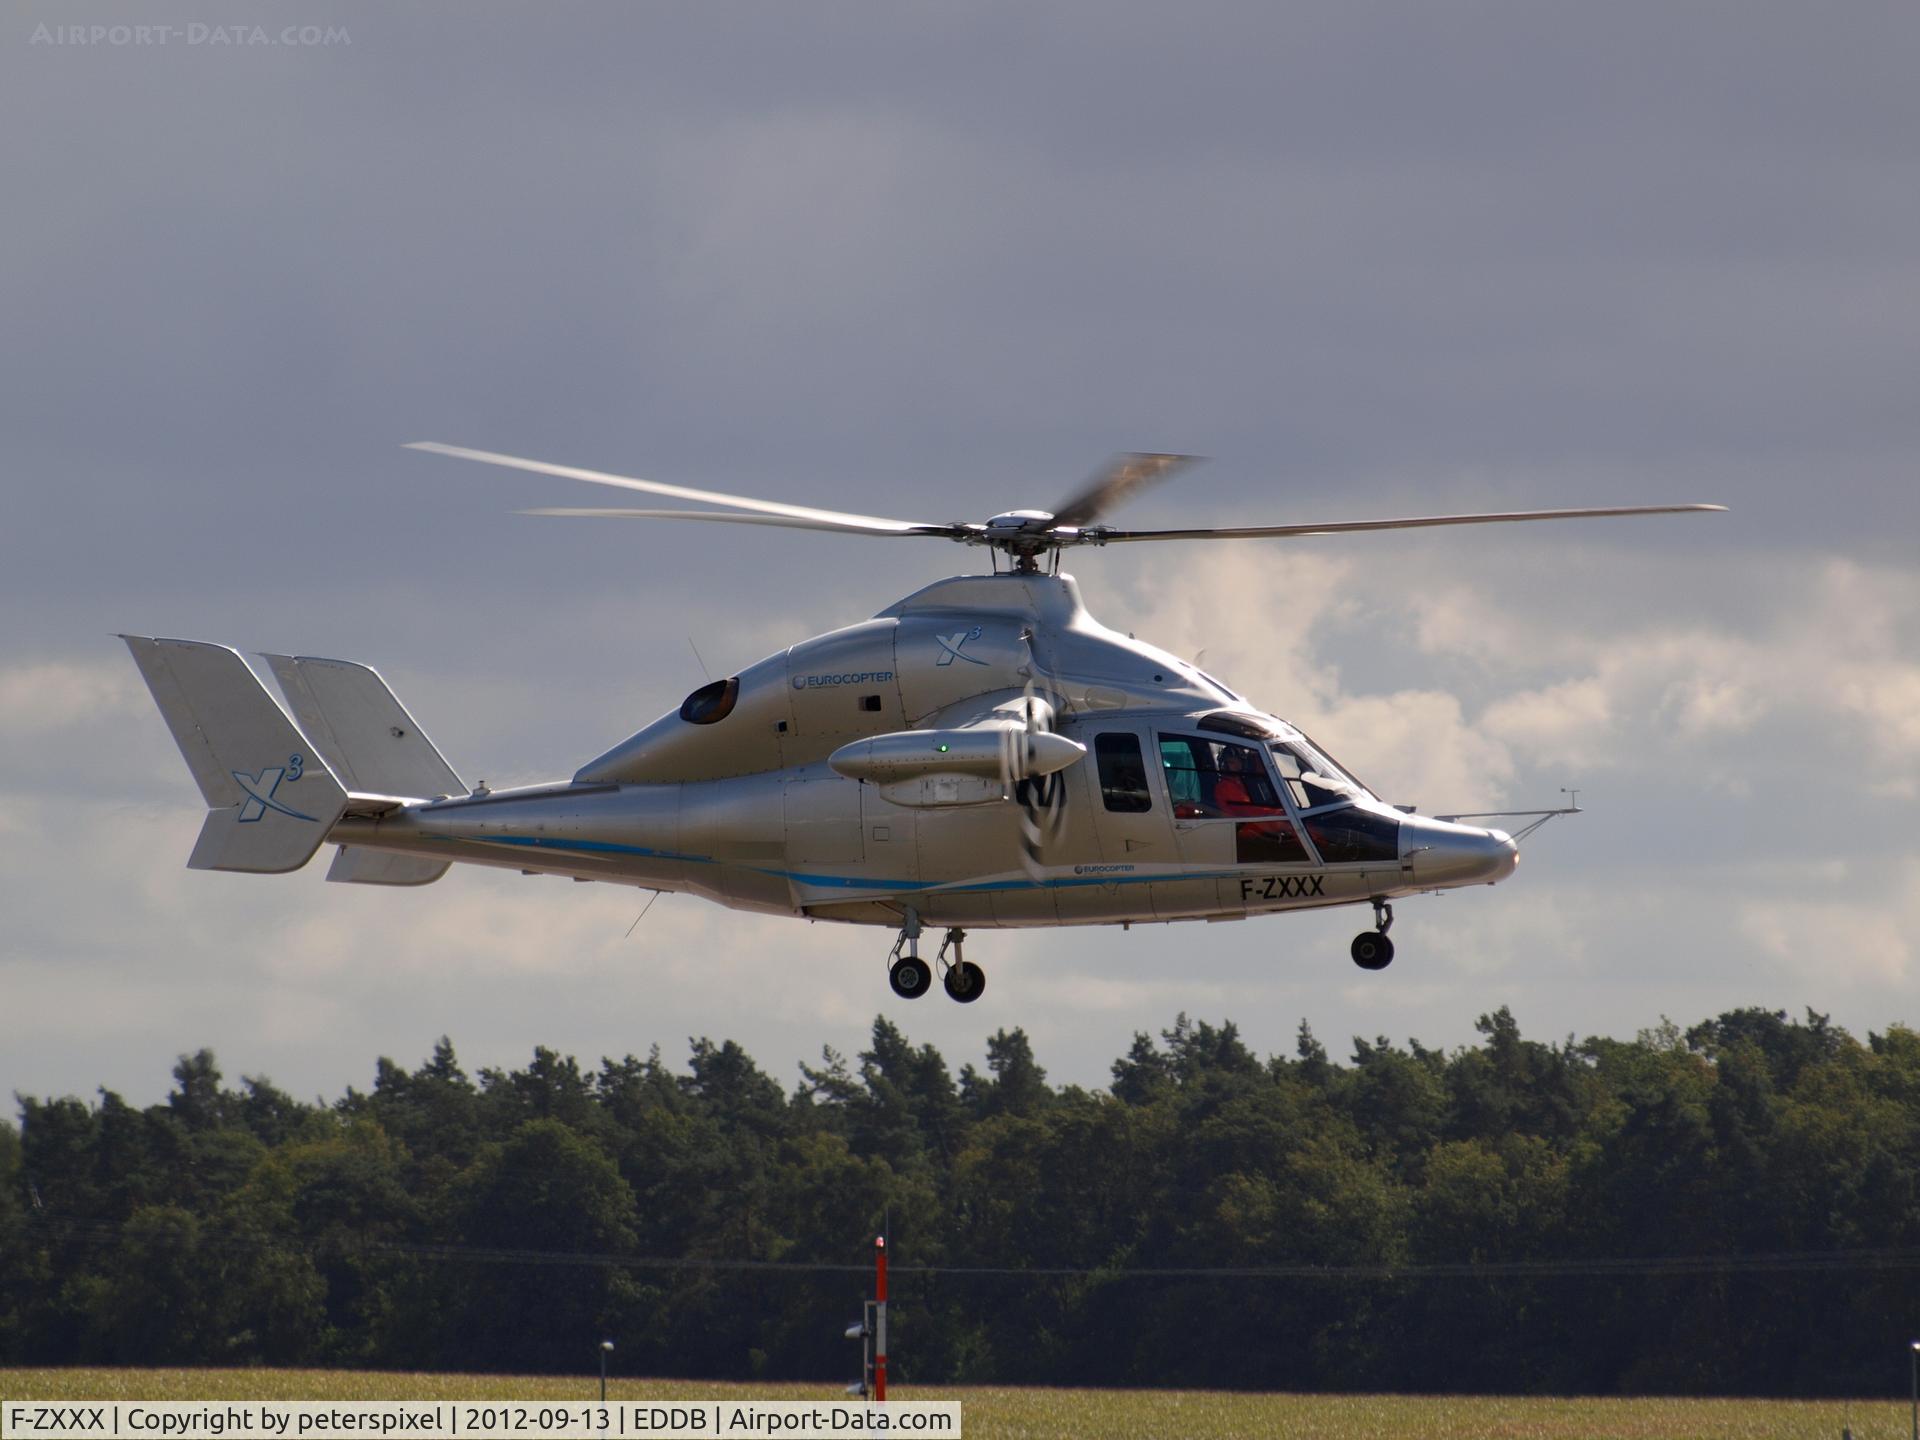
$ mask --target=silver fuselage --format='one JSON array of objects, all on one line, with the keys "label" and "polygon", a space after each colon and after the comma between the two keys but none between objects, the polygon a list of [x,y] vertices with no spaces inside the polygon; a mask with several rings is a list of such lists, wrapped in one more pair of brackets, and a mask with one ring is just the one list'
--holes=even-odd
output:
[{"label": "silver fuselage", "polygon": [[[1071,577],[1018,574],[953,578],[928,587],[863,623],[800,643],[701,693],[557,784],[426,802],[336,821],[327,839],[351,847],[689,893],[738,909],[896,927],[908,906],[929,926],[993,927],[1231,919],[1497,881],[1512,872],[1518,854],[1506,834],[1405,814],[1356,789],[1338,796],[1289,782],[1283,737],[1298,734],[1185,661],[1100,625],[1087,614]],[[842,775],[828,759],[865,738],[915,731],[964,731],[1024,692],[1045,697],[1057,733],[1088,751],[1057,774],[1065,792],[1037,871],[1021,862],[1020,806],[1007,785],[925,764],[909,779],[887,784]],[[1214,813],[1171,759],[1245,733],[1277,802],[1265,817]]]}]

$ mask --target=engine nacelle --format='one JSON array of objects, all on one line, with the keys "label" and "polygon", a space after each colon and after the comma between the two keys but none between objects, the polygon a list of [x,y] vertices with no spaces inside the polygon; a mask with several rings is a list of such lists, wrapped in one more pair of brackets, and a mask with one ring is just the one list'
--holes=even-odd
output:
[{"label": "engine nacelle", "polygon": [[1048,731],[1029,732],[1018,721],[1011,721],[1004,725],[896,732],[855,741],[833,751],[828,765],[839,775],[886,786],[936,775],[970,776],[1000,784],[1054,773],[1080,760],[1086,753],[1084,745]]}]

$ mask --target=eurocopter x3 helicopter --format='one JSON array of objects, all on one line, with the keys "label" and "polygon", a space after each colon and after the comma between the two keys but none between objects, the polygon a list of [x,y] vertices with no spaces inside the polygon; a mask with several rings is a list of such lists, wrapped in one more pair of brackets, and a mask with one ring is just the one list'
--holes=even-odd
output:
[{"label": "eurocopter x3 helicopter", "polygon": [[[362,664],[267,654],[288,708],[275,701],[236,650],[202,642],[124,636],[210,808],[189,866],[273,874],[301,868],[324,842],[337,845],[328,880],[403,887],[433,882],[456,861],[699,895],[729,908],[893,928],[889,983],[902,998],[925,995],[938,969],[952,999],[977,1000],[986,977],[961,951],[967,929],[1233,919],[1290,910],[1370,903],[1376,923],[1352,942],[1352,960],[1371,971],[1391,963],[1392,900],[1412,893],[1499,882],[1516,868],[1518,849],[1509,833],[1462,822],[1501,814],[1429,819],[1383,802],[1309,737],[1187,661],[1103,626],[1088,613],[1059,556],[1070,547],[1266,537],[1724,509],[1713,505],[1636,506],[1227,528],[1123,531],[1099,522],[1116,504],[1183,467],[1192,456],[1125,454],[1054,511],[1012,510],[980,523],[923,523],[800,507],[421,441],[418,450],[722,507],[708,510],[542,509],[532,514],[771,525],[874,537],[927,537],[988,549],[993,573],[942,579],[850,627],[812,638],[691,693],[683,704],[558,782],[497,792],[465,785],[378,675]],[[932,964],[920,949],[929,928],[945,932]]]}]

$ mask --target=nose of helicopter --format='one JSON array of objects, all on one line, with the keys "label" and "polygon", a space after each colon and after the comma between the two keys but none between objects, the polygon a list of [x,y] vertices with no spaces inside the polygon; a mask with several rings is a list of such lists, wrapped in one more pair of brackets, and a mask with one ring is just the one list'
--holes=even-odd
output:
[{"label": "nose of helicopter", "polygon": [[1513,874],[1519,859],[1518,846],[1506,832],[1425,819],[1402,826],[1402,856],[1412,867],[1415,880],[1424,886],[1447,887],[1478,883],[1493,884]]}]

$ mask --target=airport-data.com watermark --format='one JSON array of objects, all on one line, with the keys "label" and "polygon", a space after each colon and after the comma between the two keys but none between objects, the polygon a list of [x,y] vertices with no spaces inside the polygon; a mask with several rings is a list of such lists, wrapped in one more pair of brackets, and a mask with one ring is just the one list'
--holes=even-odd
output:
[{"label": "airport-data.com watermark", "polygon": [[37,24],[29,38],[30,46],[72,48],[100,47],[111,48],[169,47],[226,49],[317,48],[348,46],[353,42],[345,26],[303,24],[272,26],[194,22],[173,25],[151,24],[47,24]]}]

